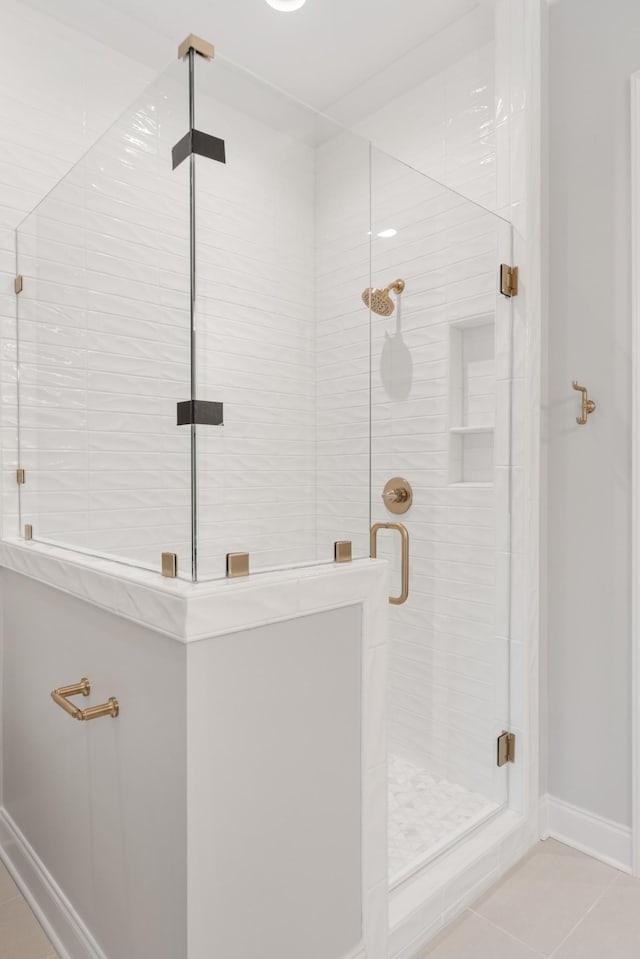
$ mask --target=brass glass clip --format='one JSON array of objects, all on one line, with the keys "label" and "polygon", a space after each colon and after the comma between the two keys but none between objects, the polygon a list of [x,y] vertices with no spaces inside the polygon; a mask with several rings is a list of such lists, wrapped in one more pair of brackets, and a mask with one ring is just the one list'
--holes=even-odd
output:
[{"label": "brass glass clip", "polygon": [[73,718],[82,721],[86,721],[109,715],[115,719],[119,714],[119,704],[116,698],[110,697],[107,703],[81,709],[69,701],[69,697],[79,695],[88,696],[92,690],[89,680],[85,677],[78,683],[56,689],[51,692],[52,699],[66,712]]},{"label": "brass glass clip", "polygon": [[575,419],[578,425],[585,425],[588,420],[588,416],[597,409],[594,401],[588,399],[588,395],[587,388],[579,385],[577,381],[573,380],[572,385],[573,389],[582,393],[581,415]]}]

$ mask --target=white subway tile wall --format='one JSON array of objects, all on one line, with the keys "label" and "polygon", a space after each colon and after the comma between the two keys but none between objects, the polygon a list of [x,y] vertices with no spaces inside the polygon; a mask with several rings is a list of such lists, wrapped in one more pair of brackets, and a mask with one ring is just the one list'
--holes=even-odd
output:
[{"label": "white subway tile wall", "polygon": [[198,551],[200,577],[224,576],[226,552],[250,552],[252,570],[316,560],[314,289],[314,144],[302,138],[313,121],[313,112],[294,106],[222,61],[210,64],[198,62],[197,124],[207,132],[226,140],[227,164],[197,158],[197,371],[199,399],[224,401],[224,428],[198,428]]},{"label": "white subway tile wall", "polygon": [[[150,69],[79,33],[12,0],[3,3],[3,27],[0,42],[0,83],[2,87],[0,146],[0,346],[2,353],[1,381],[3,414],[3,533],[10,536],[18,534],[18,496],[15,473],[18,463],[16,395],[15,278],[15,228],[122,113],[125,108],[153,77]],[[41,265],[38,283],[50,298],[37,313],[39,336],[34,338],[35,284],[27,285],[23,294],[25,306],[25,340],[23,345],[25,409],[25,465],[36,466],[29,449],[36,439],[33,415],[39,407],[38,427],[44,440],[57,430],[54,448],[38,456],[39,475],[30,472],[28,477],[40,510],[57,517],[59,528],[79,526],[70,516],[88,510],[86,475],[87,451],[78,441],[77,431],[84,427],[87,411],[78,377],[85,344],[78,334],[79,317],[86,304],[78,305],[79,290],[72,287],[86,263],[76,224],[69,216],[66,223],[40,222],[39,229],[50,256]],[[56,402],[49,406],[43,402],[43,392],[38,397],[40,364]],[[69,470],[58,476],[61,452],[69,465],[85,472],[80,477]],[[37,236],[25,237],[24,257],[33,256]],[[123,239],[115,245],[115,255],[126,260],[130,253]],[[50,321],[54,310],[55,321],[45,328],[40,321],[45,311]],[[106,244],[101,252],[114,253]]]},{"label": "white subway tile wall", "polygon": [[162,551],[177,552],[179,571],[190,573],[190,431],[176,428],[176,403],[189,397],[188,170],[170,168],[171,147],[183,134],[187,117],[183,64],[176,62],[115,124],[17,229],[18,269],[24,276],[24,288],[18,299],[20,366],[20,462],[29,479],[21,492],[22,520],[33,525],[36,539],[92,550],[158,568]]},{"label": "white subway tile wall", "polygon": [[496,44],[490,41],[381,108],[356,126],[357,132],[372,141],[376,146],[460,193],[492,210],[500,208],[497,145],[497,120],[503,107],[497,92],[496,77]]},{"label": "white subway tile wall", "polygon": [[323,143],[316,151],[316,353],[317,399],[316,397],[318,558],[329,555],[335,540],[352,540],[354,556],[367,556],[369,552],[370,504],[370,317],[361,295],[370,285],[370,155],[368,141],[344,132]]}]

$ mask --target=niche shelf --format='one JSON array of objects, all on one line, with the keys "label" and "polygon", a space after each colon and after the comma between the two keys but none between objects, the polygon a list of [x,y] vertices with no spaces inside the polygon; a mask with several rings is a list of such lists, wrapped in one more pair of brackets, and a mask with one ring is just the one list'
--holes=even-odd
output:
[{"label": "niche shelf", "polygon": [[465,319],[450,325],[449,374],[450,391],[449,456],[449,486],[492,486],[494,476],[495,386],[495,317],[489,314]]}]

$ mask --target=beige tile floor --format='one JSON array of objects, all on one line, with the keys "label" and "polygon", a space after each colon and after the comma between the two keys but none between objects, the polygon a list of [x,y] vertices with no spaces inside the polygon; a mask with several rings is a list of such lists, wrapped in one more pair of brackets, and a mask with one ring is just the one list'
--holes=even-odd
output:
[{"label": "beige tile floor", "polygon": [[[498,884],[494,887],[422,953],[420,959],[581,959],[640,959],[640,880],[632,880],[620,872],[552,840],[540,844]],[[56,959],[54,951],[5,868],[0,863],[0,959]]]},{"label": "beige tile floor", "polygon": [[462,918],[438,937],[421,955],[420,959],[539,959],[640,959],[640,880],[631,879],[620,872],[553,840],[541,843],[499,883],[463,914]]},{"label": "beige tile floor", "polygon": [[56,959],[56,954],[5,867],[0,862],[0,958],[5,959]]}]

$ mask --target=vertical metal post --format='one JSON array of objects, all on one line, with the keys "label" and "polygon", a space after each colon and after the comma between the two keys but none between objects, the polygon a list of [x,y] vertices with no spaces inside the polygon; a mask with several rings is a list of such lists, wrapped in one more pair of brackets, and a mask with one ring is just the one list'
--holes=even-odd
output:
[{"label": "vertical metal post", "polygon": [[[16,295],[15,333],[16,349],[16,421],[17,425],[16,440],[17,460],[18,466],[22,467],[21,446],[22,421],[21,406],[21,378],[22,374],[21,359],[20,297]],[[20,262],[20,230],[16,227],[15,236],[15,274],[19,276]],[[22,490],[20,485],[18,491],[18,530],[22,529]]]},{"label": "vertical metal post", "polygon": [[[190,380],[191,400],[195,400],[197,383],[196,376],[196,176],[196,155],[192,151],[189,158],[190,169],[189,176],[190,231]],[[198,572],[197,555],[197,426],[192,422],[191,427],[191,541],[192,581],[197,581]],[[196,52],[191,46],[188,52],[189,86],[189,131],[195,130],[195,62]]]}]

